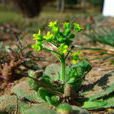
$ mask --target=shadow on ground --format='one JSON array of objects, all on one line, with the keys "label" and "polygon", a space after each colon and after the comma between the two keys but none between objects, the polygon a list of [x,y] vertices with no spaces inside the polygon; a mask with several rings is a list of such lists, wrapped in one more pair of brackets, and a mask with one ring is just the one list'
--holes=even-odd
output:
[{"label": "shadow on ground", "polygon": [[[113,77],[114,79],[114,71],[113,71],[109,73],[108,73],[103,76],[98,80],[95,82],[91,84],[89,84],[82,86],[81,90],[86,91],[84,90],[88,91],[91,90],[96,86],[98,86],[102,88],[102,89],[106,88],[109,84],[110,83],[113,83],[114,81]],[[110,81],[111,81],[112,82],[110,82]]]}]

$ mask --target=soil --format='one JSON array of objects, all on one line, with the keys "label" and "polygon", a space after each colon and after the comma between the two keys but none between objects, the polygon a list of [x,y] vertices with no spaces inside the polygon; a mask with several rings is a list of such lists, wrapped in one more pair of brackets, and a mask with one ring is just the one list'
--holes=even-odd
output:
[{"label": "soil", "polygon": [[[89,61],[90,62],[92,66],[92,70],[88,73],[85,80],[84,85],[82,88],[84,91],[84,89],[88,90],[93,87],[93,85],[97,84],[100,79],[106,76],[106,74],[110,74],[109,73],[114,71],[114,65],[112,64],[110,59],[106,60],[100,59],[97,59]],[[98,51],[94,52],[90,50],[83,50],[82,52],[82,56],[86,57],[90,59],[96,58],[97,57],[102,58],[104,56],[108,56],[108,54],[112,54],[113,57],[114,52],[114,48],[112,48],[112,47],[97,43],[98,44],[94,44],[88,40],[83,40],[80,38],[79,38],[80,40],[74,45],[81,44],[86,45],[92,48],[103,48],[103,49],[108,51],[110,53],[101,55],[99,54],[102,52]],[[43,59],[41,60],[40,60],[36,63],[41,67],[45,67],[50,64],[53,63],[58,63],[58,61],[49,53],[42,51],[41,52],[34,54],[38,56],[36,57]],[[3,41],[4,45],[9,45],[12,47],[10,48],[14,48],[16,43],[15,34],[9,33],[0,32],[0,41]],[[25,80],[25,77],[18,80],[17,80],[11,84],[8,84],[5,86],[4,87],[5,83],[0,84],[0,95],[6,94],[10,93],[10,89],[15,85],[23,80]],[[31,36],[31,34],[26,34],[24,37],[24,42],[31,43],[32,43]],[[92,112],[92,114],[107,114],[109,113],[106,109],[105,112],[103,111]],[[106,21],[111,24],[111,27],[114,27],[114,23],[112,18],[110,18]],[[93,92],[97,91],[101,88],[97,87],[93,89]],[[113,80],[108,80],[107,83],[111,83],[109,82]],[[19,34],[23,36],[24,33],[21,33]],[[70,62],[69,59],[67,65]],[[102,84],[104,83],[102,79]],[[88,18],[87,21],[89,20],[90,23],[90,21]],[[104,24],[103,26],[105,26]],[[24,73],[23,75],[25,75]]]}]

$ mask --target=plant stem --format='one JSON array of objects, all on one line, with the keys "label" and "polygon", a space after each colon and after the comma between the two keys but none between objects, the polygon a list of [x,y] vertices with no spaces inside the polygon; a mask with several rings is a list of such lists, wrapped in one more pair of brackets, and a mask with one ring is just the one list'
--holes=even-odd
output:
[{"label": "plant stem", "polygon": [[65,58],[64,55],[61,59],[61,74],[60,79],[64,84],[65,82]]},{"label": "plant stem", "polygon": [[62,83],[65,83],[65,61],[67,57],[63,54],[62,56],[60,53],[59,53],[55,51],[47,49],[48,48],[45,48],[43,49],[49,52],[53,52],[51,53],[56,56],[56,58],[60,61],[61,65],[61,70],[60,81],[62,81]]}]

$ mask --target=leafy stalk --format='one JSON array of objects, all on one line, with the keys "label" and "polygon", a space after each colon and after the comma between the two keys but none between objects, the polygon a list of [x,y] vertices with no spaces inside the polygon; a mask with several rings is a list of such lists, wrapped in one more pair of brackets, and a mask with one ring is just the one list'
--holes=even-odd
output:
[{"label": "leafy stalk", "polygon": [[63,56],[61,60],[61,70],[62,72],[61,73],[60,80],[65,83],[65,57]]}]

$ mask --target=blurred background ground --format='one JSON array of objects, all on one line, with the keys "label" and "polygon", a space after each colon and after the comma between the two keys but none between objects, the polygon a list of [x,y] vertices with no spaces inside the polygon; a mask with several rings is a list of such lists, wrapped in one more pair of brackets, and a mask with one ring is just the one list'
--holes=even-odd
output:
[{"label": "blurred background ground", "polygon": [[[17,42],[16,37],[20,37],[24,40],[23,41],[28,43],[29,44],[33,43],[32,42],[32,34],[37,32],[40,28],[43,31],[47,31],[47,24],[51,21],[57,21],[61,24],[65,21],[67,21],[71,23],[76,22],[78,23],[85,28],[85,30],[78,34],[75,39],[74,42],[75,47],[78,47],[78,49],[82,50],[82,55],[87,58],[88,58],[91,64],[92,64],[92,68],[91,72],[87,75],[85,84],[90,84],[95,82],[101,78],[104,75],[112,71],[113,71],[114,67],[114,35],[114,18],[112,17],[106,17],[102,16],[102,10],[103,0],[80,0],[82,1],[76,0],[66,0],[64,7],[57,9],[56,1],[52,0],[47,2],[42,0],[42,4],[41,1],[33,0],[30,5],[26,6],[26,2],[24,3],[26,0],[22,0],[24,5],[22,6],[18,4],[20,4],[18,1],[14,0],[14,2],[9,2],[8,0],[4,0],[0,2],[0,42],[3,42],[3,45],[9,45],[13,48],[16,43]],[[52,60],[54,60],[54,62],[58,62],[52,57],[50,59],[50,54],[42,52],[38,54],[37,55],[51,62],[43,61],[38,62],[39,65],[44,67],[53,62]],[[37,8],[38,12],[33,13],[35,9],[36,8],[30,8],[33,7],[39,7],[39,9]],[[35,2],[39,4],[32,3]],[[25,9],[24,7],[25,4]]]},{"label": "blurred background ground", "polygon": [[[114,22],[112,17],[103,17],[102,12],[103,0],[95,0],[97,1],[91,0],[80,0],[82,1],[76,0],[66,0],[64,6],[58,8],[57,1],[60,1],[58,0],[47,0],[49,1],[42,0],[42,2],[37,0],[32,0],[34,1],[29,0],[28,2],[24,1],[20,4],[21,0],[7,1],[9,0],[1,0],[0,7],[0,41],[3,41],[5,46],[7,44],[12,46],[15,45],[16,39],[17,36],[21,37],[25,40],[30,43],[32,42],[32,34],[37,32],[40,28],[43,31],[47,31],[47,26],[50,20],[51,21],[59,21],[57,22],[61,24],[66,21],[67,21],[71,23],[76,22],[78,23],[86,29],[75,38],[74,42],[75,46],[77,44],[81,45],[88,47],[92,47],[103,48],[108,46],[106,45],[101,46],[102,44],[98,45],[97,41],[100,36],[106,36],[109,32],[109,31],[113,29],[114,25]],[[95,31],[99,32],[98,33],[98,37],[96,40],[95,38]],[[32,7],[40,7],[40,9],[34,8]],[[38,10],[35,14],[32,12],[36,12],[33,10]],[[30,16],[31,12],[35,15],[31,16]],[[112,44],[113,45],[113,41],[110,41]],[[105,31],[106,35],[103,35]],[[113,33],[111,37],[112,39],[113,35]],[[85,33],[87,34],[85,36],[84,32]],[[38,3],[37,5],[34,3]],[[23,5],[23,6],[20,5],[24,4]],[[90,36],[87,35],[90,34]]]}]

